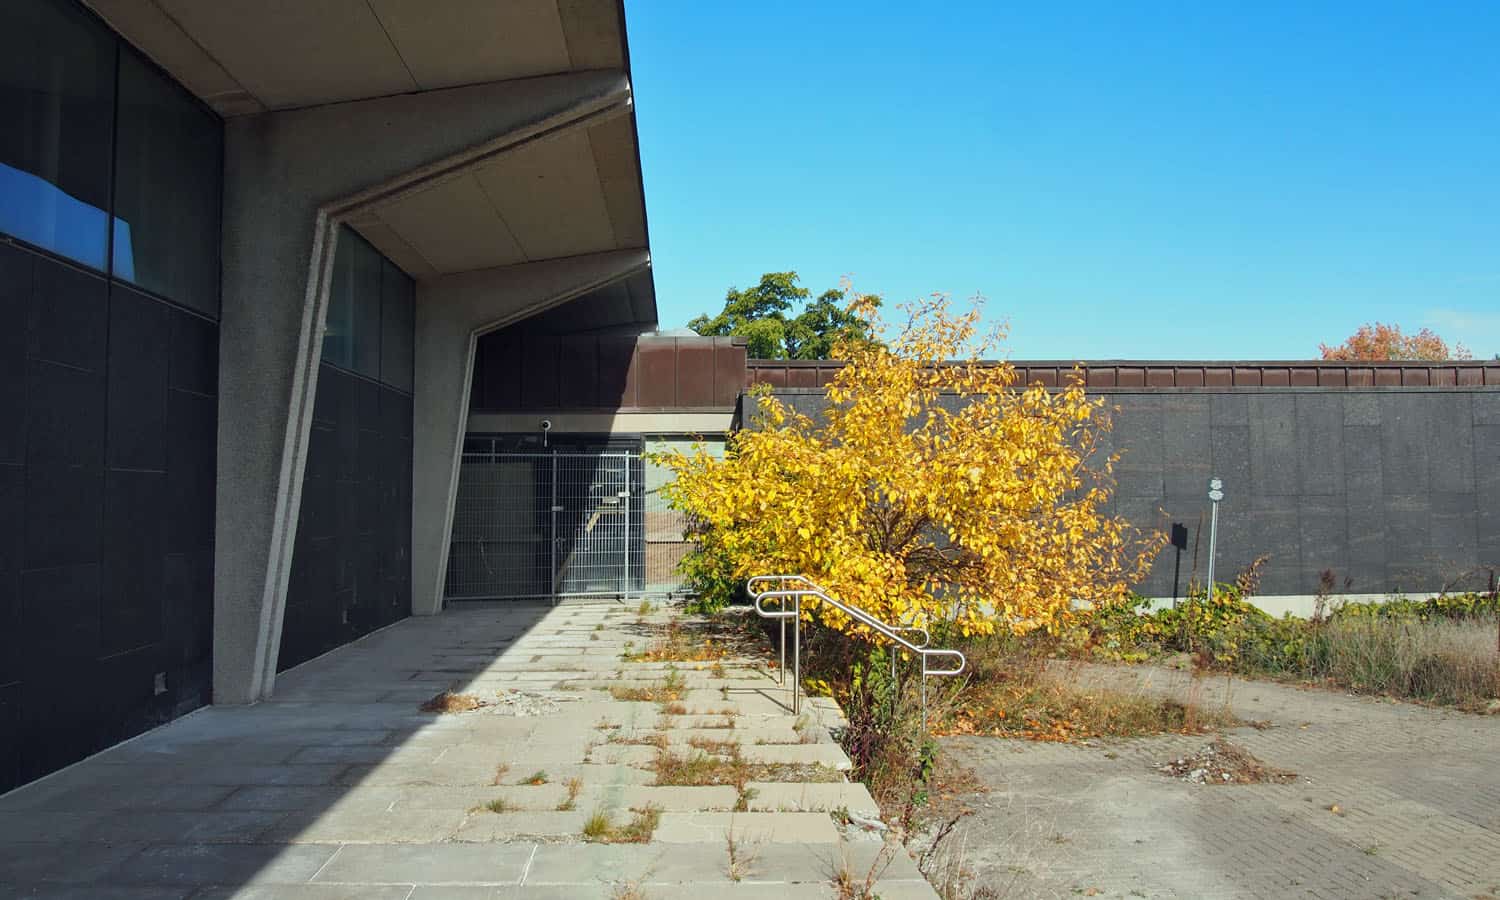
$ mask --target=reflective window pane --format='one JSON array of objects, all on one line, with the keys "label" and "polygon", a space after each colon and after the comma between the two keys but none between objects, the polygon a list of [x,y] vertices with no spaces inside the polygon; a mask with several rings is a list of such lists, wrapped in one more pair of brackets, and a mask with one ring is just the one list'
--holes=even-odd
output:
[{"label": "reflective window pane", "polygon": [[413,384],[414,301],[414,284],[411,278],[388,260],[383,265],[382,298],[382,331],[380,377],[382,382],[399,390],[411,392]]},{"label": "reflective window pane", "polygon": [[0,4],[0,231],[98,269],[105,266],[116,43],[108,31],[69,4],[37,0],[7,0]]},{"label": "reflective window pane", "polygon": [[201,107],[189,94],[127,48],[122,50],[119,69],[119,114],[115,194],[114,276],[211,315],[218,315],[222,131],[219,119]]},{"label": "reflective window pane", "polygon": [[380,341],[381,289],[383,257],[369,244],[352,232],[345,232],[355,249],[353,261],[353,305],[354,333],[352,370],[374,380],[380,377]]},{"label": "reflective window pane", "polygon": [[322,356],[324,362],[347,369],[352,366],[353,326],[352,268],[353,254],[351,246],[356,237],[346,228],[340,228],[337,240],[325,322]]},{"label": "reflective window pane", "polygon": [[374,379],[380,377],[381,299],[383,257],[352,229],[342,225],[338,235],[325,327],[323,354],[324,361]]}]

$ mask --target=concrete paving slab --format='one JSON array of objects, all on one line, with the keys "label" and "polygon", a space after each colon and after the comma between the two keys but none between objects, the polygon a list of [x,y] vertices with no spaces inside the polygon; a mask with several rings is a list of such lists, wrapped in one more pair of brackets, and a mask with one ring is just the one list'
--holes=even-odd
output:
[{"label": "concrete paving slab", "polygon": [[413,888],[409,885],[356,885],[303,884],[299,885],[255,885],[244,887],[210,887],[192,895],[192,900],[367,900],[406,900],[412,893]]},{"label": "concrete paving slab", "polygon": [[330,860],[338,848],[329,846],[295,846],[272,844],[174,844],[147,847],[123,862],[110,873],[109,882],[128,885],[246,885],[259,882],[296,884],[306,882]]},{"label": "concrete paving slab", "polygon": [[841,809],[877,817],[880,809],[864,785],[859,783],[792,783],[752,782],[746,786],[752,794],[748,804],[750,811],[794,811],[827,812]]},{"label": "concrete paving slab", "polygon": [[[24,892],[77,888],[78,896],[106,896],[111,889],[148,896],[337,898],[344,897],[612,897],[625,878],[645,878],[651,897],[670,891],[724,890],[750,898],[765,891],[729,880],[725,832],[756,850],[784,898],[826,895],[830,866],[808,854],[813,847],[830,857],[866,852],[868,841],[844,842],[826,811],[780,812],[860,799],[853,786],[817,785],[753,812],[731,812],[740,799],[735,787],[654,786],[654,746],[606,743],[611,734],[645,735],[664,728],[678,748],[693,738],[739,741],[747,757],[823,758],[834,744],[796,744],[784,690],[742,666],[677,665],[690,684],[686,715],[666,715],[659,703],[618,701],[602,690],[564,690],[584,684],[655,683],[673,666],[619,660],[624,632],[640,644],[650,636],[633,618],[578,608],[518,612],[499,607],[407,621],[281,675],[279,696],[254,707],[210,708],[29,788],[0,797],[0,832],[1,896],[10,889],[6,876],[25,877]],[[580,842],[583,822],[592,811],[605,808],[620,822],[649,803],[665,810],[653,843],[602,846]],[[480,693],[494,705],[455,716],[421,713],[418,703],[450,685]],[[555,809],[567,797],[566,780],[577,777],[583,784],[571,810]],[[516,806],[516,812],[473,811],[497,796]],[[551,783],[539,787],[514,783],[544,769]],[[595,622],[605,622],[611,639],[591,640]],[[723,724],[725,710],[732,712],[736,729],[705,727]],[[648,617],[653,629],[669,619],[661,611]],[[493,785],[499,765],[509,766],[500,786]],[[766,786],[767,797],[798,786]]]},{"label": "concrete paving slab", "polygon": [[662,843],[677,844],[711,843],[722,847],[731,834],[735,839],[749,842],[812,844],[837,844],[841,836],[828,814],[814,813],[697,812],[693,813],[664,813],[653,839]]},{"label": "concrete paving slab", "polygon": [[318,883],[518,885],[535,848],[531,843],[508,844],[349,845],[338,848],[337,853],[309,879]]}]

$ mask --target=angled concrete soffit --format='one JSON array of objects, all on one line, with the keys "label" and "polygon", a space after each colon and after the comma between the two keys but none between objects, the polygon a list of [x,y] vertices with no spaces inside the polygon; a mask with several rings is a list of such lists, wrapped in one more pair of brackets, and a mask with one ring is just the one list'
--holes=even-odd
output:
[{"label": "angled concrete soffit", "polygon": [[337,233],[341,224],[369,210],[464,173],[509,151],[629,113],[631,101],[627,76],[617,71],[587,71],[233,118],[226,121],[223,262],[215,575],[214,702],[245,703],[268,697],[274,684]]}]

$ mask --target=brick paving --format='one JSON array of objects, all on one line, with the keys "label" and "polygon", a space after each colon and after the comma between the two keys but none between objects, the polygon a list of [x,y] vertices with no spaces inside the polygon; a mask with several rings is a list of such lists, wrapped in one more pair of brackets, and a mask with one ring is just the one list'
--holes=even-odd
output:
[{"label": "brick paving", "polygon": [[1088,666],[1076,671],[1081,682],[1184,696],[1194,691],[1206,705],[1227,703],[1241,719],[1270,722],[1269,728],[1236,728],[1225,735],[1270,765],[1299,773],[1294,784],[1204,786],[1173,780],[1155,771],[1155,765],[1205,746],[1208,737],[1169,736],[1063,746],[973,736],[943,740],[955,760],[971,767],[992,792],[963,798],[976,811],[943,846],[964,848],[963,863],[1002,897],[1299,898],[1463,898],[1489,900],[1500,897],[1500,716],[1478,716],[1408,704],[1265,682],[1207,679],[1192,687],[1188,674],[1150,667]]}]

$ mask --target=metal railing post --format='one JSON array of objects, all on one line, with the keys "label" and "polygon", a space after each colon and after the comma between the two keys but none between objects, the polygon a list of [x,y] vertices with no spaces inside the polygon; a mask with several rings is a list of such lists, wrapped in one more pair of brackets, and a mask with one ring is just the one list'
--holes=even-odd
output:
[{"label": "metal railing post", "polygon": [[801,594],[794,598],[793,634],[794,672],[793,682],[791,686],[793,710],[793,715],[800,715],[800,608]]},{"label": "metal railing post", "polygon": [[778,673],[778,683],[784,687],[786,680],[786,625],[785,618],[779,619],[780,643],[780,655]]}]

